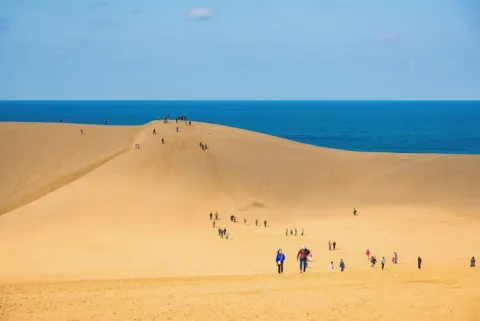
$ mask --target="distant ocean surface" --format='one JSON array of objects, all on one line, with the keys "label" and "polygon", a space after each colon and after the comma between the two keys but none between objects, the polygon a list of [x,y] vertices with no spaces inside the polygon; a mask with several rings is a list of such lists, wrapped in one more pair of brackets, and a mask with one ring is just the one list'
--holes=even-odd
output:
[{"label": "distant ocean surface", "polygon": [[105,119],[111,125],[140,125],[168,114],[172,118],[181,114],[186,115],[189,120],[226,125],[268,134],[308,144],[353,151],[416,153],[471,154],[480,154],[480,101],[0,101],[0,121],[33,122],[59,122],[61,118],[64,123],[104,124]]}]

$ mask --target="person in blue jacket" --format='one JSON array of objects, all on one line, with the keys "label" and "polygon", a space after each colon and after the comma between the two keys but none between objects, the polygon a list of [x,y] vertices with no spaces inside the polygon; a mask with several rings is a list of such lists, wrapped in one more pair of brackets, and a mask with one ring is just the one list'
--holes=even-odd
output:
[{"label": "person in blue jacket", "polygon": [[282,251],[282,249],[279,249],[277,252],[276,258],[276,262],[278,269],[278,273],[280,274],[282,273],[283,275],[283,265],[285,260],[285,256]]}]

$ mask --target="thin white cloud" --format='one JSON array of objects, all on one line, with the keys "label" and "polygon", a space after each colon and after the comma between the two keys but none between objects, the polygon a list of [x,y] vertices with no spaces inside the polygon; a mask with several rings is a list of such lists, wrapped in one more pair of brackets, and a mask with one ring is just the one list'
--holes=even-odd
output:
[{"label": "thin white cloud", "polygon": [[96,19],[91,19],[89,22],[89,27],[96,30],[103,29],[107,29],[115,26],[115,23],[109,20],[108,20],[101,18],[94,18]]},{"label": "thin white cloud", "polygon": [[376,36],[376,39],[380,41],[393,41],[397,39],[398,38],[397,35],[393,34],[382,34],[384,35],[380,35]]},{"label": "thin white cloud", "polygon": [[188,14],[188,16],[190,19],[197,20],[209,20],[213,18],[213,13],[211,9],[205,8],[194,8],[196,9],[191,9]]}]

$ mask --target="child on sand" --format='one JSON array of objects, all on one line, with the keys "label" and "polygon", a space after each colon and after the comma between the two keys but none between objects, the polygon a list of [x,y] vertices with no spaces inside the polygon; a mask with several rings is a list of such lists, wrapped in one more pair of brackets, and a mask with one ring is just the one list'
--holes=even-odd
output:
[{"label": "child on sand", "polygon": [[285,256],[282,251],[282,249],[277,250],[276,261],[278,269],[278,273],[280,274],[283,273],[283,265],[285,260]]},{"label": "child on sand", "polygon": [[476,264],[475,257],[472,257],[471,260],[470,267],[475,267],[475,262]]},{"label": "child on sand", "polygon": [[367,260],[370,260],[370,255],[371,253],[369,249],[367,249],[365,253],[365,254],[367,258]]},{"label": "child on sand", "polygon": [[332,272],[333,272],[334,268],[333,262],[330,262],[329,266],[328,267],[329,271]]}]

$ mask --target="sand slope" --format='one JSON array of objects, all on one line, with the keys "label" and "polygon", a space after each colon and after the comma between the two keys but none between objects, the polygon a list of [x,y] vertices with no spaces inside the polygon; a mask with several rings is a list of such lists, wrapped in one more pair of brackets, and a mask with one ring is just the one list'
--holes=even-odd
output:
[{"label": "sand slope", "polygon": [[[175,123],[153,122],[140,127],[117,127],[41,124],[0,124],[2,159],[1,210],[8,213],[0,216],[0,256],[5,258],[0,266],[0,280],[7,283],[79,280],[206,276],[225,275],[234,288],[215,289],[217,285],[197,279],[207,292],[224,296],[224,305],[241,296],[241,301],[253,307],[258,293],[251,289],[260,275],[275,273],[274,257],[276,249],[283,248],[287,256],[286,273],[297,273],[296,253],[301,244],[307,244],[315,256],[308,272],[317,274],[308,281],[285,275],[285,282],[269,276],[264,282],[269,283],[259,296],[267,305],[256,310],[235,312],[222,308],[233,319],[267,318],[266,313],[275,307],[275,298],[281,293],[282,300],[293,304],[303,287],[312,301],[325,280],[333,309],[347,309],[330,315],[332,320],[360,310],[363,305],[377,306],[374,302],[360,303],[364,295],[379,299],[384,293],[377,288],[385,284],[401,292],[380,301],[382,305],[395,304],[389,312],[402,311],[400,296],[414,311],[442,307],[435,316],[448,316],[448,307],[438,298],[415,306],[416,299],[453,288],[458,297],[479,298],[479,276],[467,266],[471,255],[480,256],[478,182],[480,178],[480,156],[355,153],[314,147],[256,133],[220,126],[196,123],[189,127],[179,123],[180,133],[175,132]],[[33,299],[41,288],[43,292],[41,302],[51,302],[80,319],[94,316],[89,306],[72,310],[49,294],[56,286],[32,285],[5,285],[0,288],[7,296],[8,315],[15,319],[27,313],[25,308],[12,308],[20,297],[11,293],[15,289]],[[83,298],[97,287],[114,287],[120,301],[158,291],[157,281],[140,281],[133,283],[99,281],[84,289],[75,282],[61,285],[72,297],[70,303]],[[372,271],[363,256],[367,246],[376,255],[390,257],[394,250],[400,254],[400,265],[390,267],[387,275],[377,276],[383,271]],[[171,311],[173,318],[182,318],[179,306],[137,314],[124,310],[110,319],[127,319],[137,315],[162,319]],[[324,279],[329,261],[337,263],[341,257],[350,269],[346,281]],[[208,320],[209,305],[199,298],[191,298],[190,318]],[[232,239],[221,241],[207,216],[210,211],[221,213],[220,225],[230,230]],[[170,287],[172,303],[189,287],[188,279],[180,279]],[[470,319],[472,300],[462,300],[464,314],[455,314],[462,320]],[[305,236],[285,236],[285,228],[305,229]],[[415,268],[417,254],[423,257],[426,270],[418,272]],[[321,303],[305,307],[311,314],[326,309]],[[329,239],[338,241],[338,251],[328,251],[327,243]],[[41,315],[53,321],[60,311],[54,309]],[[95,314],[97,320],[108,320],[109,309]],[[253,225],[254,219],[268,220],[268,228]],[[154,302],[146,298],[139,300],[146,310]],[[240,223],[233,224],[227,219],[230,214],[236,214]],[[204,152],[199,146],[201,140],[211,147]],[[350,214],[353,206],[360,210],[358,218]],[[358,301],[353,309],[350,302],[343,304],[349,298]],[[430,281],[438,285],[431,289],[424,288]],[[227,275],[249,275],[245,280]],[[131,149],[136,142],[141,144],[141,150]],[[40,309],[41,305],[28,305],[29,309]],[[145,286],[145,292],[130,289]],[[88,133],[79,135],[80,126]]]}]

